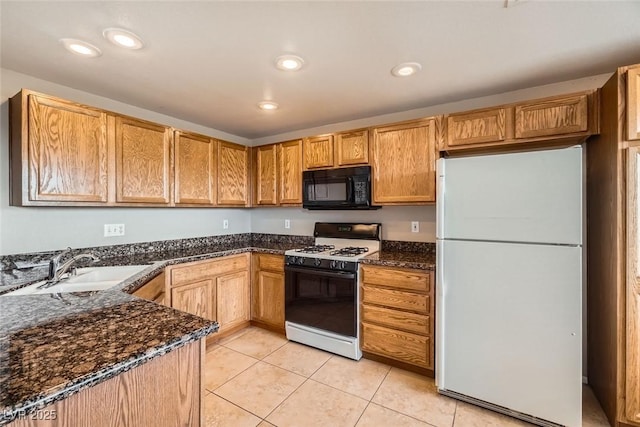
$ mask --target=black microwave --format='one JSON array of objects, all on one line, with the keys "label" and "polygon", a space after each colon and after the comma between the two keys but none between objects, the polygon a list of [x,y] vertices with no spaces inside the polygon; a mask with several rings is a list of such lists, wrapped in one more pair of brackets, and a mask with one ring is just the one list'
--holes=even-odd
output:
[{"label": "black microwave", "polygon": [[381,206],[371,206],[371,166],[366,166],[346,168],[303,171],[303,208],[320,210],[343,209],[377,209]]}]

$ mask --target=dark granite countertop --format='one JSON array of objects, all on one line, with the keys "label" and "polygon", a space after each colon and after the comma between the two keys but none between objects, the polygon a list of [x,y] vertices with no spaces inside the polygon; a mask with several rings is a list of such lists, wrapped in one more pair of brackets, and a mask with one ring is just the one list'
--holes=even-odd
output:
[{"label": "dark granite countertop", "polygon": [[[52,253],[25,254],[2,259],[3,266],[24,262],[34,266],[26,268],[6,268],[0,271],[0,409],[0,425],[6,424],[17,417],[34,411],[119,374],[174,349],[202,338],[218,329],[217,323],[129,295],[163,271],[166,266],[248,252],[283,254],[287,250],[309,244],[314,238],[307,236],[258,235],[239,235],[91,248],[86,248],[101,258],[98,266],[123,265],[150,265],[143,270],[116,286],[103,291],[83,294],[63,294],[58,299],[49,294],[11,296],[2,294],[44,279],[48,272],[47,266],[42,263],[51,257]],[[434,250],[422,244],[408,244],[401,242],[383,242],[382,251],[364,258],[363,263],[411,268],[433,269],[435,262]]]},{"label": "dark granite countertop", "polygon": [[435,245],[431,243],[399,242],[384,242],[380,251],[367,256],[361,259],[361,263],[375,265],[403,268],[409,268],[425,270],[435,270],[436,263],[435,254]]},{"label": "dark granite countertop", "polygon": [[[0,409],[0,425],[6,424],[17,417],[29,413],[117,375],[160,355],[217,331],[219,324],[177,310],[140,299],[130,294],[156,276],[168,265],[249,252],[283,254],[286,250],[300,246],[299,242],[250,241],[240,240],[187,248],[166,248],[162,250],[128,254],[118,253],[111,257],[101,255],[102,260],[94,265],[148,265],[150,266],[115,287],[86,295],[64,294],[59,299],[49,294],[36,295],[0,296]],[[46,265],[22,269],[8,269],[0,272],[0,294],[44,279],[48,271]]]}]

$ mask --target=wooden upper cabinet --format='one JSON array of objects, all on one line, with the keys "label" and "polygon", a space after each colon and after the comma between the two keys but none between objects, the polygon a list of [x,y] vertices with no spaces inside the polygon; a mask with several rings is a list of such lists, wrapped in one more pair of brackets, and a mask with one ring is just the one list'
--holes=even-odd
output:
[{"label": "wooden upper cabinet", "polygon": [[278,165],[279,183],[278,200],[280,205],[302,205],[302,140],[295,140],[293,141],[285,142],[278,144]]},{"label": "wooden upper cabinet", "polygon": [[219,205],[229,205],[244,206],[248,204],[249,200],[249,154],[248,147],[224,141],[218,141],[218,155],[217,160],[218,164],[217,195]]},{"label": "wooden upper cabinet", "polygon": [[367,129],[338,133],[335,138],[335,150],[336,166],[352,166],[365,164],[369,164],[369,133]]},{"label": "wooden upper cabinet", "polygon": [[436,136],[441,130],[442,116],[382,127],[374,128],[371,151],[373,195],[373,204],[407,204],[435,202],[435,190],[436,186],[435,171],[436,149]]},{"label": "wooden upper cabinet", "polygon": [[186,204],[205,205],[215,205],[216,163],[215,159],[216,153],[216,140],[207,137],[181,131],[175,131],[174,136],[174,199],[176,205]]},{"label": "wooden upper cabinet", "polygon": [[171,162],[171,152],[172,134],[171,129],[165,126],[128,117],[116,116],[115,121],[115,130],[116,202],[135,203],[170,204],[170,188],[172,179]]},{"label": "wooden upper cabinet", "polygon": [[640,239],[639,235],[640,227],[640,146],[632,146],[627,151],[627,190],[626,195],[627,213],[626,236],[627,240],[626,249],[627,260],[626,295],[626,345],[625,365],[626,369],[625,379],[626,407],[626,416],[629,421],[640,424]]},{"label": "wooden upper cabinet", "polygon": [[630,140],[640,140],[640,67],[630,69],[627,73],[627,138]]},{"label": "wooden upper cabinet", "polygon": [[95,203],[106,203],[108,198],[107,116],[103,111],[58,99],[23,91],[11,99],[12,119],[12,145],[11,149],[12,161],[12,203],[19,205],[29,205],[31,201]]},{"label": "wooden upper cabinet", "polygon": [[253,188],[255,205],[278,205],[277,189],[278,185],[277,162],[277,155],[278,147],[276,143],[271,145],[259,146],[253,148],[253,174],[254,184]]},{"label": "wooden upper cabinet", "polygon": [[513,127],[513,122],[506,108],[493,108],[461,113],[452,114],[447,117],[447,147],[470,145],[504,141],[507,136],[507,118],[509,118],[509,125]]},{"label": "wooden upper cabinet", "polygon": [[333,135],[321,135],[323,136],[310,137],[304,139],[304,170],[326,168],[330,168],[334,166],[334,158]]},{"label": "wooden upper cabinet", "polygon": [[575,95],[556,97],[545,100],[519,104],[515,106],[515,138],[529,138],[585,132],[589,129],[588,102],[588,97],[586,93]]}]

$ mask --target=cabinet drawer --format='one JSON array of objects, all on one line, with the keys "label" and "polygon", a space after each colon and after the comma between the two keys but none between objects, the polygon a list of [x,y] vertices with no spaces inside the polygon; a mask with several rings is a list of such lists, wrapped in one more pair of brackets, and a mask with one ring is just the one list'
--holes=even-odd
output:
[{"label": "cabinet drawer", "polygon": [[431,353],[431,338],[406,332],[403,332],[366,323],[362,323],[362,350],[366,351],[430,369],[433,369],[433,361]]},{"label": "cabinet drawer", "polygon": [[277,271],[281,272],[284,271],[284,257],[279,255],[261,254],[257,254],[256,257],[258,270],[266,270]]},{"label": "cabinet drawer", "polygon": [[430,316],[389,309],[363,304],[362,309],[362,321],[381,325],[396,329],[400,329],[424,335],[431,335],[430,320]]},{"label": "cabinet drawer", "polygon": [[171,286],[177,286],[195,281],[205,277],[210,277],[239,270],[248,269],[248,257],[244,254],[242,255],[224,257],[213,260],[201,261],[179,265],[171,268]]},{"label": "cabinet drawer", "polygon": [[361,271],[362,283],[366,285],[376,285],[416,291],[421,291],[428,292],[430,289],[430,274],[426,272],[425,273],[414,270],[404,269],[395,269],[379,267],[375,266],[363,265]]},{"label": "cabinet drawer", "polygon": [[362,299],[363,303],[367,303],[402,309],[408,310],[424,314],[430,313],[430,306],[429,295],[379,288],[375,287],[363,286],[362,291],[363,296]]}]

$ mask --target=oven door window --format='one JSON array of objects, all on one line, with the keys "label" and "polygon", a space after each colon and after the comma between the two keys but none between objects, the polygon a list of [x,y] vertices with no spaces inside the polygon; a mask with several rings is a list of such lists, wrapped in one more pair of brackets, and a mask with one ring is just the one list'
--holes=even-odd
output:
[{"label": "oven door window", "polygon": [[285,315],[286,320],[301,325],[308,326],[346,336],[356,337],[356,302],[357,294],[356,277],[354,273],[348,273],[342,274],[338,272],[290,267],[286,267],[285,288],[286,292]]}]

